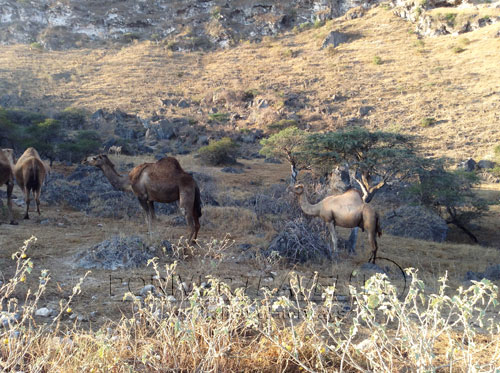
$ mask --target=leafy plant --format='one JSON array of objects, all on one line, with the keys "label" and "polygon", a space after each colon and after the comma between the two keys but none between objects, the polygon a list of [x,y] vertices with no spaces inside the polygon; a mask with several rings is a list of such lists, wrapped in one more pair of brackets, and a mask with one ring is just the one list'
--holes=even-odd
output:
[{"label": "leafy plant", "polygon": [[435,118],[430,117],[426,117],[421,119],[420,125],[423,127],[428,127],[434,124],[435,124],[436,121]]},{"label": "leafy plant", "polygon": [[213,165],[232,164],[236,162],[236,157],[238,153],[239,145],[234,141],[227,137],[225,137],[218,141],[212,141],[210,144],[199,149],[199,153],[201,156],[203,161],[209,165]]},{"label": "leafy plant", "polygon": [[416,155],[412,137],[392,132],[384,132],[380,131],[370,132],[361,128],[354,128],[341,131],[311,134],[307,138],[301,156],[305,157],[307,164],[311,165],[316,171],[322,174],[329,174],[335,166],[343,166],[347,164],[352,173],[354,178],[361,187],[365,202],[369,202],[377,191],[385,185],[388,181],[397,177],[400,181],[412,175],[427,161]]},{"label": "leafy plant", "polygon": [[298,173],[301,169],[306,168],[307,163],[303,162],[305,159],[302,153],[306,140],[307,134],[303,131],[294,126],[290,126],[267,138],[260,141],[262,147],[259,153],[269,158],[278,158],[289,162],[292,168],[292,183],[294,183]]},{"label": "leafy plant", "polygon": [[378,56],[374,56],[373,59],[373,63],[376,65],[381,65],[383,63],[382,58]]},{"label": "leafy plant", "polygon": [[210,120],[220,123],[226,123],[228,120],[229,122],[229,114],[227,113],[210,113],[209,116]]}]

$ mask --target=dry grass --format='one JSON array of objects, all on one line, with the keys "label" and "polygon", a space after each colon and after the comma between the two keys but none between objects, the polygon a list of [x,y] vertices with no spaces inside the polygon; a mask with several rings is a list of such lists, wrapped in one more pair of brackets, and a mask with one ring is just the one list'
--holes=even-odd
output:
[{"label": "dry grass", "polygon": [[[260,44],[245,43],[227,50],[204,53],[173,53],[164,47],[148,42],[129,45],[120,50],[78,50],[55,52],[31,50],[26,46],[2,46],[0,60],[1,93],[20,95],[29,107],[50,111],[71,106],[80,106],[90,109],[119,107],[130,112],[147,115],[159,109],[159,98],[164,98],[167,93],[200,101],[221,91],[243,92],[253,88],[271,99],[270,105],[279,111],[281,94],[300,93],[309,103],[296,113],[309,120],[312,129],[333,129],[344,125],[361,106],[369,105],[376,108],[359,123],[372,129],[387,129],[397,127],[401,132],[421,135],[426,154],[462,158],[466,156],[483,157],[490,152],[497,139],[499,74],[497,60],[500,44],[493,36],[496,25],[488,26],[467,35],[471,42],[462,53],[456,54],[447,47],[458,42],[461,37],[450,36],[428,39],[422,52],[413,48],[417,36],[406,33],[409,24],[381,8],[374,8],[364,18],[353,20],[336,19],[322,27],[269,39]],[[332,29],[351,34],[351,41],[337,47],[334,54],[319,50],[323,37]],[[176,109],[176,113],[185,114],[205,124],[209,115],[194,108]],[[340,104],[333,104],[334,113],[330,115],[321,111],[334,93],[348,98]],[[267,123],[270,119],[260,118],[260,114],[254,120],[237,122],[240,128]],[[421,128],[420,119],[426,117],[436,118],[436,126]],[[384,61],[383,65],[373,65],[373,56],[378,56]],[[69,73],[69,79],[56,79],[59,73]],[[238,105],[228,107],[238,112]]]}]

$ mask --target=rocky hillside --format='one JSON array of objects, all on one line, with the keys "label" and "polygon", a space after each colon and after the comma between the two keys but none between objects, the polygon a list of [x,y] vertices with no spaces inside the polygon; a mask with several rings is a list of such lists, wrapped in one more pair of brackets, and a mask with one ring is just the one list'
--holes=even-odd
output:
[{"label": "rocky hillside", "polygon": [[93,42],[118,41],[126,42],[137,39],[161,40],[165,38],[172,38],[172,49],[200,49],[215,46],[226,47],[241,39],[259,40],[266,35],[274,35],[282,31],[304,23],[326,20],[342,15],[351,8],[361,5],[368,6],[369,1],[361,0],[300,0],[286,1],[252,0],[247,1],[233,0],[184,0],[180,1],[164,0],[92,0],[83,2],[76,0],[0,0],[0,43],[32,43],[36,42],[49,49],[62,49],[85,46]]}]

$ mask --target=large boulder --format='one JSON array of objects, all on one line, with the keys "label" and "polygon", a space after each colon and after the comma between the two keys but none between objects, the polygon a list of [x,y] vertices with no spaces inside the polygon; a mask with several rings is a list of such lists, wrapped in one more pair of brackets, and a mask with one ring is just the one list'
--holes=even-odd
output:
[{"label": "large boulder", "polygon": [[442,242],[447,238],[448,227],[444,219],[434,212],[422,206],[403,206],[386,214],[382,219],[381,224],[383,232],[393,235],[437,242]]},{"label": "large boulder", "polygon": [[329,46],[336,47],[339,45],[348,41],[348,36],[347,34],[336,31],[331,31],[324,40],[322,45],[321,48],[322,49],[329,47]]}]

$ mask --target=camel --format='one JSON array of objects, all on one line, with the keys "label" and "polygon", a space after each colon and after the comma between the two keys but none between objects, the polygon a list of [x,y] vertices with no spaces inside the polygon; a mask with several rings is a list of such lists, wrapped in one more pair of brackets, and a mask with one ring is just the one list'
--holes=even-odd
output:
[{"label": "camel", "polygon": [[108,154],[111,154],[120,155],[122,151],[122,146],[111,146],[108,150]]},{"label": "camel", "polygon": [[14,164],[13,149],[2,149],[0,152],[0,186],[5,184],[7,187],[7,198],[8,216],[8,220],[11,225],[17,225],[17,222],[13,219],[12,208],[12,193],[14,186],[14,177],[13,172]]},{"label": "camel", "polygon": [[40,213],[40,199],[41,189],[46,176],[49,172],[49,168],[41,159],[35,148],[29,147],[17,161],[14,167],[14,175],[19,186],[23,192],[26,205],[26,209],[24,219],[29,219],[30,192],[32,191],[36,203],[38,216]]},{"label": "camel", "polygon": [[188,242],[193,242],[197,237],[200,226],[199,219],[201,215],[201,204],[200,191],[193,177],[182,169],[177,159],[170,157],[163,158],[154,163],[144,163],[132,169],[128,175],[119,175],[114,166],[106,154],[101,154],[87,159],[84,163],[100,168],[113,187],[118,190],[125,191],[132,191],[138,199],[146,214],[146,221],[150,232],[152,221],[156,219],[154,208],[154,202],[167,203],[179,201],[180,210],[185,217],[188,226],[190,230]]},{"label": "camel", "polygon": [[299,201],[301,208],[305,214],[313,216],[318,216],[322,218],[328,226],[332,240],[334,253],[337,254],[337,235],[335,229],[336,226],[347,228],[351,228],[360,227],[363,231],[366,230],[368,234],[368,240],[372,250],[369,261],[375,263],[378,246],[376,239],[376,235],[381,236],[382,232],[380,228],[379,217],[376,211],[369,205],[363,202],[360,192],[354,189],[351,189],[342,194],[333,196],[328,196],[318,203],[313,205],[309,203],[305,194],[303,185],[296,185],[294,191],[299,197]]}]

